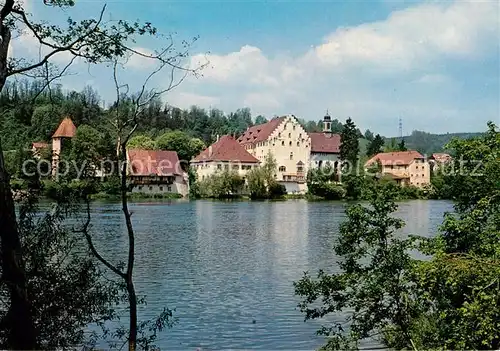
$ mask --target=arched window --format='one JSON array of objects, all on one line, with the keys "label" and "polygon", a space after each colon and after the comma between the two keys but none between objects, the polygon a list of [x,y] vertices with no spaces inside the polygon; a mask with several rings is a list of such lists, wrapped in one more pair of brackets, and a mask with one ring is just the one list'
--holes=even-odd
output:
[{"label": "arched window", "polygon": [[289,146],[292,146],[292,141],[290,141],[289,144]]},{"label": "arched window", "polygon": [[284,166],[280,166],[279,168],[279,172],[286,172],[286,167]]},{"label": "arched window", "polygon": [[290,152],[290,160],[294,159],[293,158],[293,152]]}]

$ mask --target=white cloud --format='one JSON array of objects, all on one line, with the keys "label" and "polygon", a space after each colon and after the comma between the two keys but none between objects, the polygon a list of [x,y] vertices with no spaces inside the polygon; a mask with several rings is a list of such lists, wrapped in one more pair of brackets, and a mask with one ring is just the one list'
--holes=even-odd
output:
[{"label": "white cloud", "polygon": [[154,52],[152,50],[142,47],[132,47],[131,49],[135,51],[140,54],[132,53],[125,63],[125,67],[139,70],[150,69],[152,64],[156,67],[157,62],[150,58],[141,55],[150,56],[154,56]]},{"label": "white cloud", "polygon": [[[387,124],[390,118],[397,120],[399,114],[419,118],[419,112],[427,115],[417,122],[430,122],[430,116],[450,115],[449,111],[459,111],[456,100],[462,86],[438,69],[447,62],[459,60],[478,68],[484,55],[498,55],[499,29],[499,6],[497,2],[460,1],[425,3],[393,12],[384,20],[351,27],[338,28],[324,38],[323,42],[295,57],[266,55],[260,48],[246,44],[237,51],[226,54],[197,55],[192,58],[192,66],[206,60],[211,63],[203,72],[203,77],[195,82],[193,86],[198,93],[221,97],[219,107],[228,110],[246,105],[256,113],[271,115],[283,113],[294,113],[306,118],[317,118],[327,108],[338,112],[341,119],[351,115],[362,124],[374,124],[373,117],[379,125]],[[493,117],[496,111],[490,103],[486,116]],[[426,90],[430,83],[434,86],[433,90]],[[446,90],[439,91],[439,85]]]},{"label": "white cloud", "polygon": [[206,108],[219,105],[220,101],[220,98],[216,97],[200,95],[192,93],[176,91],[171,92],[166,98],[167,102],[171,105],[182,108],[188,108],[194,105]]}]

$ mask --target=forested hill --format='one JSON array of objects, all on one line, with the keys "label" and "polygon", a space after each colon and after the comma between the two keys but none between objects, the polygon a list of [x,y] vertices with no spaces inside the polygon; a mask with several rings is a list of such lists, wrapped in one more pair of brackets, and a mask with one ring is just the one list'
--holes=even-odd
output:
[{"label": "forested hill", "polygon": [[[115,106],[104,108],[98,92],[87,86],[82,92],[66,92],[60,87],[55,87],[40,94],[41,83],[25,81],[7,84],[0,95],[0,138],[4,151],[29,147],[33,141],[48,141],[63,117],[70,115],[76,126],[87,125],[94,128],[106,139],[113,140],[111,120]],[[252,116],[250,108],[242,108],[229,113],[216,109],[207,110],[196,106],[186,109],[175,108],[158,100],[153,100],[141,116],[137,135],[143,135],[155,139],[169,131],[175,130],[184,132],[188,137],[201,139],[205,145],[209,145],[220,135],[231,134],[237,136],[253,125],[266,122],[274,116]],[[415,130],[410,136],[404,137],[407,147],[427,154],[443,151],[443,146],[455,136],[464,138],[479,135],[468,133],[437,135]],[[315,122],[298,119],[308,132],[320,132],[323,126],[321,115]],[[361,153],[363,154],[369,140],[373,140],[374,136],[370,130],[362,131],[358,129],[358,134],[362,142]],[[342,122],[337,119],[332,119],[332,129],[333,133],[340,133],[343,127]],[[123,103],[126,109],[126,99]]]},{"label": "forested hill", "polygon": [[406,146],[409,149],[416,150],[423,154],[429,155],[433,153],[440,152],[446,152],[445,145],[450,142],[453,138],[466,139],[480,136],[484,133],[455,133],[437,134],[433,134],[422,131],[413,131],[410,136],[405,136],[404,138]]}]

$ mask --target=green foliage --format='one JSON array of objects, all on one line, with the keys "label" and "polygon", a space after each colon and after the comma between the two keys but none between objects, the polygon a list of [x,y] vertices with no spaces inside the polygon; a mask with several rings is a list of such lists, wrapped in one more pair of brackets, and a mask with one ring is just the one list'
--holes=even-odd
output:
[{"label": "green foliage", "polygon": [[31,126],[30,135],[33,140],[40,140],[49,141],[56,130],[63,117],[61,112],[59,108],[54,105],[42,105],[34,108],[33,114],[31,120]]},{"label": "green foliage", "polygon": [[127,148],[132,149],[139,149],[154,150],[156,147],[155,141],[149,137],[144,135],[136,135],[129,140],[127,144]]},{"label": "green foliage", "polygon": [[286,193],[286,189],[276,182],[275,175],[277,164],[275,159],[270,152],[265,158],[264,162],[260,167],[254,168],[247,173],[246,178],[248,187],[247,188],[251,198],[254,199],[263,199],[279,197]]},{"label": "green foliage", "polygon": [[[43,211],[37,206],[36,199],[30,196],[20,202],[18,224],[24,258],[28,292],[34,313],[33,315],[37,329],[37,347],[41,349],[72,348],[76,345],[85,345],[90,342],[88,333],[85,332],[89,324],[105,322],[115,317],[115,308],[120,296],[120,287],[106,279],[102,271],[84,247],[83,238],[64,226],[66,207],[54,207],[50,214]],[[0,294],[2,322],[6,323],[4,312],[8,298],[3,287]],[[0,336],[0,344],[5,345],[5,330],[1,327]]]},{"label": "green foliage", "polygon": [[282,184],[277,183],[273,183],[269,185],[268,193],[268,197],[271,199],[277,199],[282,198],[287,194],[286,189],[286,187]]},{"label": "green foliage", "polygon": [[225,198],[237,196],[240,194],[242,189],[244,185],[244,180],[239,176],[237,172],[227,167],[215,173],[209,177],[201,181],[199,185],[200,192],[203,197]]},{"label": "green foliage", "polygon": [[259,125],[267,123],[268,121],[264,116],[260,115],[258,115],[255,119],[255,125]]},{"label": "green foliage", "polygon": [[404,138],[402,138],[398,145],[398,151],[406,151],[408,150],[406,146]]},{"label": "green foliage", "polygon": [[[357,165],[359,150],[358,132],[354,123],[351,118],[348,118],[343,128],[341,133],[341,137],[342,143],[340,147],[340,157],[342,161],[347,161],[353,166]],[[352,166],[350,170],[352,171]]]},{"label": "green foliage", "polygon": [[[342,312],[349,314],[349,324],[346,328],[340,323],[323,327],[319,332],[330,337],[325,349],[358,348],[359,340],[374,338],[389,348],[400,349],[498,349],[500,345],[500,169],[500,136],[491,122],[488,131],[483,137],[452,143],[456,154],[461,155],[461,169],[449,175],[449,191],[456,195],[455,214],[447,214],[437,237],[429,239],[423,237],[402,239],[393,232],[404,224],[388,215],[396,210],[393,200],[404,191],[406,196],[419,196],[420,190],[410,187],[395,191],[399,187],[389,180],[366,178],[370,207],[355,205],[347,209],[347,221],[341,225],[339,242],[335,247],[335,254],[340,257],[341,273],[331,274],[321,271],[315,280],[308,273],[295,286],[296,294],[303,298],[299,306],[307,319],[321,318],[331,313]],[[422,260],[411,258],[410,252],[417,249],[431,258]],[[471,196],[457,196],[462,192],[471,191]],[[481,172],[475,173],[479,163]]]},{"label": "green foliage", "polygon": [[346,195],[344,189],[341,185],[336,183],[338,179],[338,175],[332,165],[328,164],[324,167],[318,168],[312,168],[308,171],[307,178],[308,193],[313,196],[320,197],[327,200],[338,200],[342,199]]},{"label": "green foliage", "polygon": [[192,138],[186,133],[182,131],[172,131],[163,134],[158,137],[155,142],[158,149],[176,151],[180,160],[189,161],[200,152],[205,148],[204,142],[196,138]]},{"label": "green foliage", "polygon": [[367,148],[366,154],[369,158],[381,152],[384,145],[384,141],[382,137],[378,134],[377,134],[369,144]]},{"label": "green foliage", "polygon": [[410,323],[406,316],[413,314],[414,307],[408,291],[409,283],[406,271],[412,267],[412,261],[407,251],[412,246],[411,240],[398,238],[394,233],[404,225],[402,220],[389,216],[397,207],[390,192],[379,192],[370,200],[370,208],[359,204],[350,206],[346,209],[347,221],[340,226],[340,236],[335,247],[335,254],[341,258],[339,263],[340,273],[330,274],[320,270],[316,279],[307,274],[299,281],[294,283],[296,294],[303,298],[299,306],[306,320],[321,318],[331,313],[342,312],[349,314],[349,326],[345,329],[340,322],[323,327],[317,332],[329,337],[325,349],[356,349],[360,340],[368,338],[391,340],[389,347],[400,349],[411,346],[409,336]]},{"label": "green foliage", "polygon": [[196,199],[201,197],[201,192],[197,174],[195,170],[191,167],[189,167],[188,170],[188,175],[190,187],[189,192],[189,198],[192,199]]}]

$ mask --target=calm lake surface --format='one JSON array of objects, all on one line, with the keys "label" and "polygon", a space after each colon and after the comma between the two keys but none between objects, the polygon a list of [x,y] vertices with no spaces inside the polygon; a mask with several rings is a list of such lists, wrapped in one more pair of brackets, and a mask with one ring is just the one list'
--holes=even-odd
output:
[{"label": "calm lake surface", "polygon": [[[311,202],[298,200],[279,202],[245,202],[185,201],[131,203],[136,234],[136,259],[135,280],[138,293],[146,295],[148,304],[140,307],[141,318],[152,318],[161,312],[164,307],[174,309],[178,322],[174,327],[161,333],[157,344],[163,349],[288,349],[312,350],[323,344],[324,339],[315,335],[320,321],[303,322],[303,316],[296,308],[298,300],[294,295],[292,282],[300,279],[304,271],[316,272],[320,268],[332,273],[338,269],[332,248],[338,235],[338,225],[344,218],[344,204],[339,202]],[[113,262],[124,260],[127,248],[126,230],[119,204],[97,203],[93,206],[93,229],[98,248]],[[445,201],[415,201],[401,202],[397,216],[406,220],[407,224],[401,235],[409,233],[430,236],[435,234],[445,212],[452,211],[452,203]]]}]

